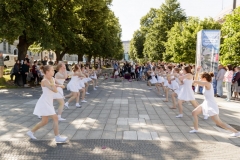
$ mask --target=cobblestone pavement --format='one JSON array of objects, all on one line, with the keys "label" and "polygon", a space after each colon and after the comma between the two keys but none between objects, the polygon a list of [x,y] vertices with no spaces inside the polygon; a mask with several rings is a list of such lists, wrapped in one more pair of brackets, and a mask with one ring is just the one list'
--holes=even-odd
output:
[{"label": "cobblestone pavement", "polygon": [[[239,153],[240,138],[235,138],[229,137],[229,132],[218,127],[210,120],[204,120],[202,114],[199,118],[200,133],[194,134],[188,134],[192,127],[192,119],[191,112],[194,108],[188,103],[184,103],[184,117],[180,119],[174,118],[178,111],[170,109],[172,102],[163,102],[164,97],[157,94],[155,89],[149,91],[145,82],[115,82],[111,79],[106,80],[102,80],[101,84],[97,91],[93,91],[91,85],[89,89],[91,94],[87,96],[87,103],[81,105],[84,107],[76,109],[73,102],[68,109],[64,110],[62,117],[68,119],[64,122],[60,122],[59,126],[61,134],[67,136],[70,140],[68,144],[56,146],[52,140],[54,136],[52,128],[53,124],[52,121],[34,134],[40,141],[30,142],[25,133],[40,120],[32,113],[37,100],[41,94],[41,88],[25,89],[0,90],[0,147],[4,149],[0,151],[1,155],[4,159],[53,159],[60,158],[65,159],[69,156],[75,157],[75,159],[106,159],[206,159],[227,159],[239,159]],[[234,101],[230,102],[226,102],[218,97],[217,101],[220,107],[220,116],[222,120],[240,130],[240,103]],[[197,100],[201,103],[203,95],[196,95]],[[104,145],[108,149],[101,149]],[[55,102],[56,110],[58,104]],[[70,93],[65,90],[65,94]],[[60,152],[62,156],[58,156]]]},{"label": "cobblestone pavement", "polygon": [[60,144],[56,145],[53,141],[39,141],[35,142],[23,141],[24,142],[18,141],[0,142],[0,148],[1,146],[0,155],[0,159],[14,159],[25,160],[32,159],[36,160],[40,159],[55,160],[65,159],[78,160],[129,160],[133,159],[142,160],[159,160],[168,159],[166,160],[177,159],[197,159],[195,160],[202,159],[221,160],[225,159],[232,160],[240,160],[240,148],[231,144],[223,143],[214,143],[192,142],[172,142],[166,141],[162,142],[156,141],[136,141],[108,140],[74,140],[66,144]]}]

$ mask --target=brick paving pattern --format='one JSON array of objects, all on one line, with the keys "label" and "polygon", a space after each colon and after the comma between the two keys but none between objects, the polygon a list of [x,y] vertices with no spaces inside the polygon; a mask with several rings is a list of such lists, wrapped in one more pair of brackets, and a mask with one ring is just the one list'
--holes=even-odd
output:
[{"label": "brick paving pattern", "polygon": [[[29,138],[24,134],[40,120],[32,113],[37,100],[41,94],[41,88],[20,90],[22,89],[4,90],[0,90],[0,140],[1,148],[5,148],[0,153],[3,159],[20,159],[65,159],[69,156],[74,157],[71,159],[87,159],[88,155],[90,159],[119,159],[221,159],[240,159],[238,152],[239,152],[240,138],[235,138],[229,137],[229,132],[218,127],[210,120],[204,120],[202,114],[199,118],[200,133],[194,134],[189,134],[189,130],[193,127],[191,113],[193,109],[190,103],[184,103],[184,117],[180,119],[174,118],[179,111],[170,109],[172,102],[163,102],[164,97],[157,95],[155,88],[151,92],[147,87],[145,82],[115,82],[111,79],[108,80],[102,80],[101,84],[97,91],[92,91],[90,86],[90,95],[87,96],[88,103],[84,104],[82,108],[75,109],[73,102],[69,109],[64,110],[62,117],[68,120],[64,122],[60,122],[59,126],[61,134],[67,136],[70,140],[68,144],[56,146],[51,140],[53,139],[52,121],[47,125],[34,134],[40,141],[29,142]],[[226,102],[218,97],[217,101],[220,106],[220,116],[222,120],[237,127],[239,126],[240,118],[240,104],[237,102]],[[203,95],[196,95],[197,100],[201,103]],[[108,148],[102,149],[103,145]],[[130,148],[137,148],[134,151]],[[65,90],[65,94],[69,93]]]}]

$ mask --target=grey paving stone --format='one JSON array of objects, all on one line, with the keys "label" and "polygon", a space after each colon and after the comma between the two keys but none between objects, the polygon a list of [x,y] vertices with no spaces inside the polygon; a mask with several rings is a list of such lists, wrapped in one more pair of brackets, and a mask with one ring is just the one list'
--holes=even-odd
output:
[{"label": "grey paving stone", "polygon": [[101,139],[115,139],[116,137],[116,132],[112,131],[104,131],[102,135]]},{"label": "grey paving stone", "polygon": [[72,140],[81,139],[87,139],[87,135],[89,134],[89,131],[80,130],[79,132],[78,130],[72,138]]},{"label": "grey paving stone", "polygon": [[117,127],[117,125],[111,124],[106,124],[105,128],[104,129],[104,130],[111,131],[116,131]]},{"label": "grey paving stone", "polygon": [[135,131],[124,131],[123,138],[125,140],[137,140],[137,132]]},{"label": "grey paving stone", "polygon": [[103,130],[91,130],[87,137],[87,139],[101,139],[103,132]]},{"label": "grey paving stone", "polygon": [[138,140],[152,140],[152,137],[150,132],[137,131]]}]

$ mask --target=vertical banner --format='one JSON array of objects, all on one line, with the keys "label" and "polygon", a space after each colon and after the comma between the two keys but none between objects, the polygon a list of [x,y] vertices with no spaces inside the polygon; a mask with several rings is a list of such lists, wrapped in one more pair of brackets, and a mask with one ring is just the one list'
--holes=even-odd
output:
[{"label": "vertical banner", "polygon": [[196,66],[200,66],[202,67],[202,71],[207,72],[213,72],[215,76],[213,80],[214,93],[215,92],[216,94],[216,82],[215,78],[217,74],[218,70],[219,59],[220,45],[220,38],[221,34],[220,30],[202,30],[198,32],[197,36],[197,40],[196,59]]}]

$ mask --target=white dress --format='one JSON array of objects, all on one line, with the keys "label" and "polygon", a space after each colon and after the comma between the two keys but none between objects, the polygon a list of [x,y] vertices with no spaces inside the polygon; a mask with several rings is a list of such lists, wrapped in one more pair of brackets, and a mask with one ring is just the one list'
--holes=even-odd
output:
[{"label": "white dress", "polygon": [[[58,92],[53,94],[53,99],[64,99],[64,95],[63,90],[61,87],[57,87]],[[63,85],[65,80],[66,79],[55,79],[56,82],[58,82],[58,84]]]},{"label": "white dress", "polygon": [[83,80],[84,79],[79,78],[79,84],[81,88],[85,88],[85,84]]},{"label": "white dress", "polygon": [[157,79],[158,83],[163,83],[164,82],[164,78],[161,76],[157,75]]},{"label": "white dress", "polygon": [[152,79],[151,77],[150,83],[153,84],[157,83],[157,80],[154,73],[152,71],[151,75]]},{"label": "white dress", "polygon": [[219,109],[217,104],[214,98],[214,92],[212,84],[211,83],[211,87],[210,90],[207,90],[204,86],[203,91],[203,93],[205,98],[203,102],[200,106],[202,106],[203,115],[206,116],[211,116],[218,115],[219,113]]},{"label": "white dress", "polygon": [[175,80],[178,84],[178,89],[174,90],[174,91],[178,96],[180,92],[180,90],[181,90],[183,85],[181,85],[179,79],[177,77]]},{"label": "white dress", "polygon": [[190,101],[195,100],[194,93],[193,89],[192,88],[193,80],[185,79],[184,78],[181,90],[179,91],[178,98],[180,100],[186,101]]},{"label": "white dress", "polygon": [[164,77],[164,79],[163,84],[164,82],[163,86],[168,87],[168,81],[166,77]]},{"label": "white dress", "polygon": [[80,87],[79,81],[79,77],[77,76],[72,76],[71,80],[70,81],[67,86],[67,90],[70,90],[72,92],[80,92],[78,91],[83,88]]},{"label": "white dress", "polygon": [[33,114],[39,116],[49,116],[54,115],[56,114],[55,110],[53,106],[53,96],[54,92],[46,87],[42,87],[42,90],[43,92],[41,96],[37,102],[34,110]]},{"label": "white dress", "polygon": [[93,74],[91,77],[93,79],[97,79],[97,76],[95,70]]},{"label": "white dress", "polygon": [[174,91],[175,89],[176,91],[179,87],[179,85],[176,80],[172,80],[170,85],[168,82],[168,88],[169,88]]}]

